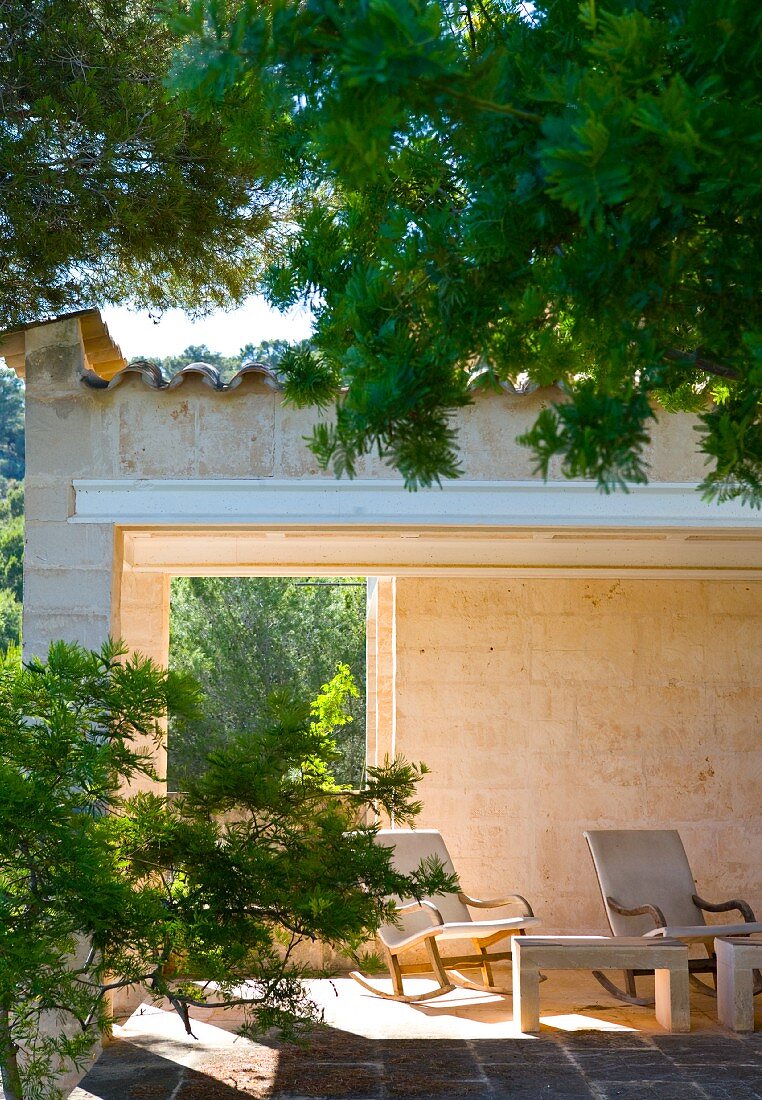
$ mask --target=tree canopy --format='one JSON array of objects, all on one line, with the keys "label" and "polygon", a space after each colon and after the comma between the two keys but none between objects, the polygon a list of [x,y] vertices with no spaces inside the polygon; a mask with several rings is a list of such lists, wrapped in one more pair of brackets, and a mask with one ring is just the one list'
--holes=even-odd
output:
[{"label": "tree canopy", "polygon": [[0,25],[0,83],[2,87],[2,116],[0,120],[0,242],[3,260],[0,276],[0,329],[69,309],[124,300],[153,309],[179,305],[198,312],[213,304],[226,304],[251,290],[275,199],[263,194],[252,160],[239,149],[234,158],[223,142],[213,111],[201,118],[190,115],[184,96],[165,87],[174,38],[155,0],[7,0]]},{"label": "tree canopy", "polygon": [[24,401],[24,384],[13,371],[6,367],[0,367],[0,480],[17,481],[23,480],[25,469]]},{"label": "tree canopy", "polygon": [[[24,538],[24,491],[22,486],[14,485],[5,496],[0,495],[0,655],[10,646],[20,645],[22,614]],[[3,442],[0,434],[0,448]]]},{"label": "tree canopy", "polygon": [[216,751],[179,804],[145,792],[125,798],[120,791],[132,777],[157,778],[145,740],[162,741],[157,717],[192,713],[200,703],[196,685],[111,642],[96,653],[59,642],[50,647],[47,660],[21,665],[17,653],[0,660],[0,1079],[6,1100],[63,1100],[54,1076],[67,1063],[82,1063],[106,1021],[106,990],[134,983],[144,983],[157,999],[167,997],[192,1034],[192,1008],[237,1004],[246,1014],[242,1032],[252,1035],[275,1026],[289,1030],[317,1014],[295,955],[300,942],[318,939],[339,950],[355,952],[393,911],[392,895],[418,898],[454,888],[453,878],[431,863],[404,877],[390,867],[391,850],[374,843],[379,811],[408,824],[421,811],[414,790],[426,767],[396,760],[369,771],[363,792],[340,792],[330,775],[337,753],[333,733],[345,721],[346,677],[327,683],[311,703],[285,691],[271,697],[257,732],[244,728],[230,744]]},{"label": "tree canopy", "polygon": [[758,75],[762,42],[762,10],[756,0],[540,0],[530,6],[521,0],[278,0],[192,0],[177,26],[185,41],[174,67],[174,86],[190,97],[203,118],[219,111],[230,147],[243,164],[255,157],[268,187],[303,199],[286,239],[266,269],[264,283],[271,301],[281,307],[308,301],[316,314],[313,349],[281,360],[292,400],[336,403],[336,423],[320,425],[312,444],[323,461],[351,474],[359,456],[376,447],[414,487],[458,474],[458,456],[450,413],[469,401],[469,383],[560,383],[566,396],[544,411],[526,438],[542,473],[557,455],[564,475],[594,478],[604,490],[647,479],[645,450],[653,417],[681,408],[700,414],[698,445],[710,462],[703,488],[708,497],[762,502],[762,297],[760,293],[761,119]]},{"label": "tree canopy", "polygon": [[149,355],[134,356],[132,362],[150,361],[161,368],[165,376],[169,377],[191,363],[200,362],[216,367],[223,376],[234,374],[246,362],[256,362],[277,371],[284,356],[307,347],[309,341],[303,341],[292,344],[282,339],[246,343],[236,355],[229,356],[211,350],[206,344],[190,345],[180,353],[161,358]]},{"label": "tree canopy", "polygon": [[225,746],[243,730],[258,731],[268,720],[267,700],[273,691],[286,688],[302,699],[314,698],[340,665],[346,665],[358,690],[346,696],[346,709],[352,721],[334,734],[340,753],[332,767],[336,780],[357,787],[361,784],[365,759],[365,628],[366,588],[363,582],[272,577],[247,578],[175,578],[172,587],[170,626],[170,668],[193,676],[201,685],[205,698],[204,712],[169,728],[168,782],[171,790],[185,790],[189,781],[203,772],[209,752]]}]

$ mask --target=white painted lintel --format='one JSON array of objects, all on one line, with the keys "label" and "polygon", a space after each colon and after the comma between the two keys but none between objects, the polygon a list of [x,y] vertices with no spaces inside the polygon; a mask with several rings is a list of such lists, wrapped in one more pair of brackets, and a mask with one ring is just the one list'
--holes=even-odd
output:
[{"label": "white painted lintel", "polygon": [[634,487],[627,493],[602,494],[593,483],[575,482],[562,483],[461,481],[449,482],[438,488],[408,492],[400,482],[388,480],[338,481],[326,479],[296,480],[74,480],[75,508],[71,523],[112,523],[131,526],[225,526],[229,525],[375,527],[585,527],[739,529],[762,531],[762,513],[734,501],[720,505],[704,502],[693,483],[658,483]]}]

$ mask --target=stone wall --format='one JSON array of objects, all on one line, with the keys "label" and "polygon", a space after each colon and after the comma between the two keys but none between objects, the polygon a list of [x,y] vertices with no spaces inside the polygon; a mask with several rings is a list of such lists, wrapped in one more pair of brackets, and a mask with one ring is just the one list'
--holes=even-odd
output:
[{"label": "stone wall", "polygon": [[[369,756],[373,762],[396,750],[427,761],[435,772],[426,784],[427,821],[442,827],[454,846],[469,889],[499,891],[508,883],[534,896],[550,927],[599,927],[600,911],[581,834],[586,825],[679,824],[706,893],[759,889],[749,878],[759,859],[759,834],[752,831],[752,815],[758,812],[761,582],[659,580],[381,578],[371,598],[369,674],[375,697],[370,707]],[[72,524],[75,478],[324,478],[305,442],[317,413],[284,407],[279,394],[253,376],[231,394],[216,394],[197,378],[184,381],[176,390],[156,392],[135,375],[106,393],[82,385],[85,362],[79,321],[70,319],[27,331],[27,543],[25,571],[24,641],[26,653],[43,654],[51,639],[67,638],[95,647],[111,632],[161,662],[167,659],[168,577],[132,569],[113,524]],[[530,458],[513,440],[555,394],[545,390],[528,397],[488,394],[458,415],[464,472],[472,480],[532,478]],[[653,478],[674,482],[698,480],[703,475],[690,416],[663,417],[655,432],[651,455]],[[358,474],[366,478],[389,477],[388,469],[370,457]]]},{"label": "stone wall", "polygon": [[[94,426],[93,455],[100,470],[90,476],[129,478],[333,478],[330,471],[321,470],[305,441],[321,414],[315,409],[297,409],[283,404],[281,395],[260,378],[248,376],[237,389],[228,393],[215,393],[199,378],[188,378],[175,390],[155,391],[134,374],[110,392],[86,390],[77,380],[71,388],[90,408]],[[515,437],[531,427],[541,409],[560,397],[558,390],[546,389],[530,395],[483,394],[453,417],[459,437],[463,476],[471,480],[541,480],[534,471],[531,452],[517,444]],[[697,453],[693,417],[683,414],[660,417],[648,453],[653,481],[698,482],[704,477],[703,459]],[[358,478],[388,478],[396,475],[373,454],[358,462]]]},{"label": "stone wall", "polygon": [[71,480],[94,475],[95,452],[93,404],[91,397],[84,395],[78,380],[84,357],[79,323],[74,319],[29,330],[26,335],[26,537],[24,587],[24,652],[43,656],[51,639],[75,640],[89,647],[98,647],[108,636],[111,627],[114,539],[111,524],[76,526],[66,522],[73,511],[74,494]]},{"label": "stone wall", "polygon": [[743,896],[762,914],[762,645],[762,582],[547,579],[527,581],[399,578],[396,583],[397,750],[428,763],[433,772],[423,783],[423,824],[443,831],[466,891],[481,897],[516,891],[527,895],[548,931],[604,932],[605,917],[582,831],[587,828],[679,828],[702,896],[714,901]]},{"label": "stone wall", "polygon": [[[81,383],[86,363],[79,320],[71,318],[26,331],[27,427],[27,544],[25,574],[24,644],[27,654],[43,654],[51,638],[68,638],[96,647],[113,631],[159,660],[166,659],[166,635],[158,622],[129,611],[149,607],[155,594],[148,579],[140,592],[137,578],[129,592],[121,590],[130,565],[119,561],[120,547],[112,523],[71,524],[74,507],[73,479],[164,479],[265,478],[306,480],[332,478],[330,473],[320,470],[306,443],[319,412],[289,408],[264,380],[251,375],[232,393],[216,394],[198,378],[188,378],[175,390],[155,391],[134,374],[110,391],[91,390]],[[515,444],[516,435],[530,427],[540,409],[558,395],[546,389],[528,396],[485,394],[457,415],[464,476],[473,481],[534,479],[529,452]],[[702,479],[702,461],[696,453],[692,417],[680,415],[661,418],[650,451],[652,478],[657,481],[690,482]],[[392,472],[373,455],[358,466],[359,478],[388,478]]]},{"label": "stone wall", "polygon": [[[375,696],[369,709],[369,759],[376,762],[395,750],[428,762],[434,773],[424,782],[425,823],[443,829],[467,890],[484,895],[514,889],[528,894],[549,930],[600,930],[602,909],[581,834],[585,826],[672,825],[680,827],[703,893],[718,898],[742,892],[762,910],[758,876],[762,583],[477,578],[385,576],[371,593],[369,675]],[[135,375],[108,392],[87,389],[81,379],[86,363],[79,320],[72,318],[26,332],[27,444],[24,645],[26,654],[44,655],[50,640],[62,638],[96,648],[111,633],[164,664],[168,658],[168,571],[138,572],[123,552],[126,545],[113,523],[72,523],[75,479],[328,479],[305,444],[318,413],[290,408],[261,379],[249,378],[232,394],[216,394],[197,379],[158,393]],[[514,441],[557,394],[544,390],[530,396],[484,395],[457,415],[464,477],[473,481],[532,480],[531,455]],[[663,417],[655,431],[650,457],[653,481],[699,482],[704,474],[690,416]],[[388,478],[392,472],[372,456],[358,466],[359,478]],[[436,565],[436,542],[423,557]]]}]

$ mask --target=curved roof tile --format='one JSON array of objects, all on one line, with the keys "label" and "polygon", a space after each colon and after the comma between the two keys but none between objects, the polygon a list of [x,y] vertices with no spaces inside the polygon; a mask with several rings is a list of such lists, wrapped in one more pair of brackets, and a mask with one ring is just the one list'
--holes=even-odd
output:
[{"label": "curved roof tile", "polygon": [[[284,387],[277,374],[264,364],[253,361],[246,361],[231,379],[225,382],[217,366],[202,362],[192,362],[167,379],[158,365],[148,360],[137,360],[128,364],[109,379],[104,378],[92,371],[86,372],[82,378],[84,384],[95,390],[110,390],[116,388],[128,376],[134,374],[141,376],[144,383],[154,390],[175,390],[189,377],[200,377],[213,391],[221,393],[230,392],[238,388],[246,377],[254,375],[262,379],[267,386],[276,391],[282,391]],[[498,389],[513,396],[524,396],[533,393],[540,387],[525,376],[520,376],[516,383],[502,379],[497,384]],[[469,380],[469,388],[476,388],[487,369],[481,369],[472,373]],[[556,388],[563,389],[561,383],[556,383]]]},{"label": "curved roof tile", "polygon": [[138,360],[130,363],[108,380],[91,371],[85,373],[82,378],[83,383],[92,389],[109,390],[116,388],[128,375],[135,374],[141,376],[144,383],[151,388],[157,390],[173,390],[180,386],[188,377],[199,377],[211,388],[217,392],[228,392],[236,389],[247,376],[253,375],[261,378],[272,389],[281,391],[283,387],[276,374],[268,367],[263,364],[251,361],[245,362],[235,375],[228,381],[224,380],[218,368],[208,363],[196,362],[186,365],[169,379],[164,375],[160,367],[154,363],[146,360]]}]

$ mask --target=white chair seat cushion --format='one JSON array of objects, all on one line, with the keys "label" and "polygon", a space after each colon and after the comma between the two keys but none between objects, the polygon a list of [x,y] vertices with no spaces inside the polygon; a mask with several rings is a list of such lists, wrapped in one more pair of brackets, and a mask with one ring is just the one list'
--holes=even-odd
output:
[{"label": "white chair seat cushion", "polygon": [[716,924],[712,925],[687,926],[671,925],[649,931],[646,935],[650,937],[654,936],[672,938],[702,942],[711,945],[715,937],[722,936],[733,936],[762,933],[762,922],[743,922],[743,923],[723,925]]},{"label": "white chair seat cushion", "polygon": [[522,929],[540,923],[539,919],[534,917],[519,916],[499,919],[464,922],[448,922],[438,930],[437,941],[457,939],[484,939],[502,931],[518,933]]},{"label": "white chair seat cushion", "polygon": [[402,929],[390,925],[384,926],[380,933],[381,939],[390,948],[395,950],[423,941],[429,936],[433,936],[437,941],[463,939],[485,939],[499,932],[518,932],[522,929],[541,923],[539,918],[519,916],[483,921],[449,922],[443,925],[433,925],[407,933]]}]

